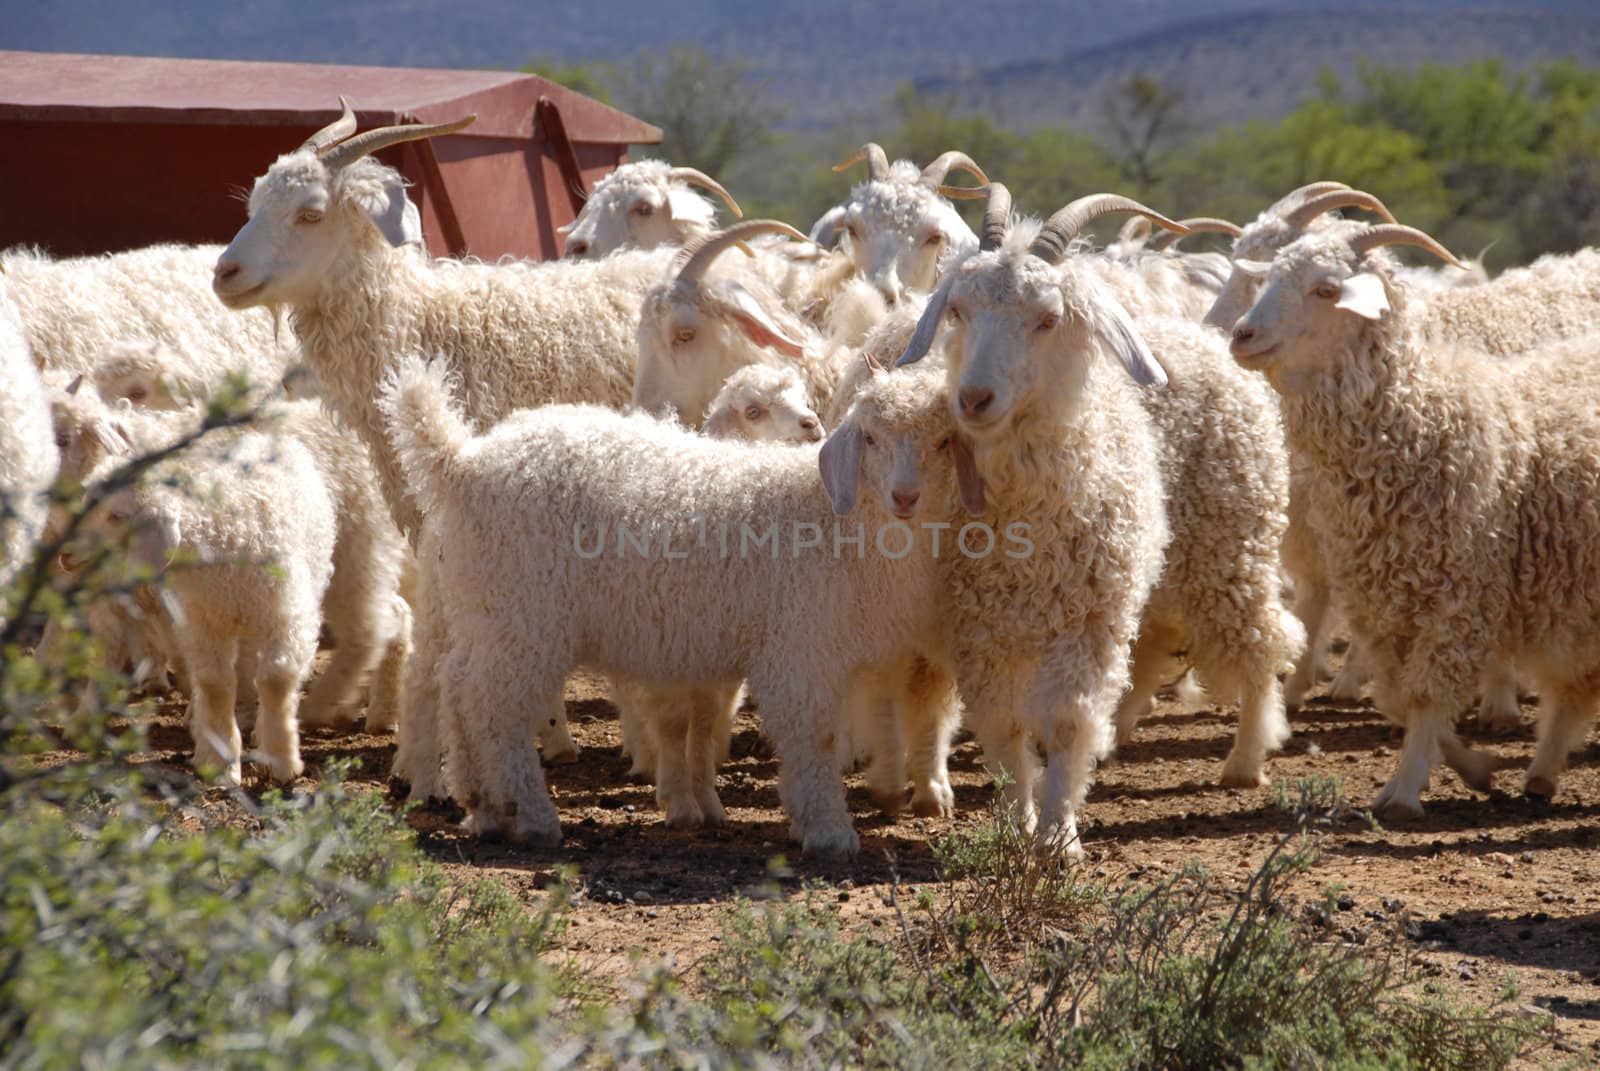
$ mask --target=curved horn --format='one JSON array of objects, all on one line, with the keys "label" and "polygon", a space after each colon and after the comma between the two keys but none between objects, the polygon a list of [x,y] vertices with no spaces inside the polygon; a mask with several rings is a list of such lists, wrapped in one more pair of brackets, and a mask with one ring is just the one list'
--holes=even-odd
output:
[{"label": "curved horn", "polygon": [[355,133],[357,126],[356,115],[346,99],[342,94],[339,98],[342,111],[341,117],[314,133],[296,151],[311,150],[320,153]]},{"label": "curved horn", "polygon": [[888,177],[889,163],[885,152],[881,146],[874,142],[867,142],[848,158],[833,167],[833,172],[840,172],[863,160],[868,162],[870,178],[874,181],[880,181]]},{"label": "curved horn", "polygon": [[1282,200],[1296,199],[1303,200],[1334,190],[1350,188],[1348,184],[1338,180],[1321,180],[1301,186],[1287,195]]},{"label": "curved horn", "polygon": [[1400,224],[1383,224],[1369,227],[1356,235],[1350,240],[1350,248],[1359,257],[1378,247],[1394,244],[1410,245],[1421,248],[1455,267],[1466,269],[1465,265],[1435,239],[1421,230]]},{"label": "curved horn", "polygon": [[952,149],[943,153],[924,168],[919,181],[922,185],[933,188],[940,187],[951,170],[963,171],[976,177],[981,184],[988,184],[989,180],[981,168],[965,153]]},{"label": "curved horn", "polygon": [[770,219],[745,221],[709,235],[700,244],[686,247],[679,255],[681,263],[676,279],[678,285],[696,285],[717,256],[728,249],[757,234],[777,232],[799,240],[809,242],[806,236],[785,222]]},{"label": "curved horn", "polygon": [[1129,198],[1117,194],[1101,193],[1078,198],[1053,214],[1045,223],[1029,248],[1030,253],[1052,264],[1059,262],[1068,245],[1087,223],[1101,216],[1116,212],[1131,212],[1144,216],[1162,227],[1182,234],[1187,232],[1183,225]]},{"label": "curved horn", "polygon": [[1003,183],[993,182],[988,184],[988,199],[983,217],[980,239],[979,251],[988,251],[998,249],[1003,243],[1010,229],[1011,221],[1012,198],[1007,187]]},{"label": "curved horn", "polygon": [[[1227,220],[1210,217],[1195,217],[1178,221],[1190,233],[1210,233],[1223,234],[1235,238],[1243,234],[1242,228]],[[1146,249],[1158,252],[1168,248],[1185,235],[1169,231],[1155,236],[1146,243]]]},{"label": "curved horn", "polygon": [[452,133],[471,125],[477,118],[476,113],[451,122],[435,124],[409,124],[376,128],[351,137],[321,154],[322,161],[331,169],[337,169],[348,165],[358,159],[390,145]]},{"label": "curved horn", "polygon": [[1347,188],[1327,191],[1310,198],[1285,215],[1285,220],[1292,228],[1303,229],[1323,213],[1345,207],[1355,207],[1376,213],[1391,223],[1397,222],[1392,214],[1376,196],[1366,192]]},{"label": "curved horn", "polygon": [[730,193],[719,183],[698,169],[690,167],[671,167],[668,173],[668,178],[700,186],[717,195],[727,206],[735,218],[743,218],[743,211]]}]

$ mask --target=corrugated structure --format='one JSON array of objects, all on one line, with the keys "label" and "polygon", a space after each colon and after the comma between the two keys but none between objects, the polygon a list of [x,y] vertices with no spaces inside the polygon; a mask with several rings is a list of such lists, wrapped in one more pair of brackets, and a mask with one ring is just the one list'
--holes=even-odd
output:
[{"label": "corrugated structure", "polygon": [[561,250],[556,228],[572,219],[595,181],[626,160],[627,145],[660,141],[659,129],[537,76],[502,72],[173,59],[0,51],[0,247],[30,242],[59,256],[116,251],[164,241],[227,242],[245,219],[243,196],[274,159],[338,116],[340,94],[353,105],[361,128],[399,123],[448,121],[475,112],[478,121],[463,133],[396,146],[377,154],[411,181],[430,248],[436,255],[555,257]]}]

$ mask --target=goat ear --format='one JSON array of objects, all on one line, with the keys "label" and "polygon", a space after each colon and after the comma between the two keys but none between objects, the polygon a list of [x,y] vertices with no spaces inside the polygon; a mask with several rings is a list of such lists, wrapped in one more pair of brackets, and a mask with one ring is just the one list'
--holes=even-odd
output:
[{"label": "goat ear", "polygon": [[1265,278],[1270,271],[1271,261],[1261,261],[1246,259],[1236,259],[1232,261],[1233,267],[1248,277],[1259,279]]},{"label": "goat ear", "polygon": [[1108,294],[1102,294],[1096,317],[1096,329],[1101,339],[1120,362],[1134,382],[1143,387],[1164,387],[1169,382],[1166,370],[1156,359],[1123,306]]},{"label": "goat ear", "polygon": [[970,515],[981,516],[987,511],[985,482],[978,470],[971,444],[959,433],[954,435],[951,445],[953,449],[958,488],[963,506]]},{"label": "goat ear", "polygon": [[815,222],[809,233],[810,239],[820,247],[831,248],[838,239],[840,228],[845,216],[845,206],[836,206],[827,212]]},{"label": "goat ear", "polygon": [[678,187],[668,189],[666,206],[669,218],[675,221],[708,221],[715,216],[714,209],[709,210],[706,201],[690,190]]},{"label": "goat ear", "polygon": [[858,493],[862,437],[858,424],[847,418],[822,445],[818,459],[822,482],[829,496],[834,513],[839,516],[846,516],[854,509]]},{"label": "goat ear", "polygon": [[1391,308],[1382,279],[1374,273],[1362,272],[1343,280],[1340,297],[1335,305],[1336,309],[1346,310],[1369,320],[1377,320]]},{"label": "goat ear", "polygon": [[746,290],[736,283],[728,288],[727,294],[729,311],[734,321],[754,344],[774,349],[788,356],[799,359],[805,356],[804,343],[791,336],[771,318],[766,309]]},{"label": "goat ear", "polygon": [[410,243],[421,243],[423,239],[420,212],[406,195],[403,181],[397,175],[392,181],[384,183],[382,200],[379,204],[367,206],[369,216],[388,242],[396,248]]},{"label": "goat ear", "polygon": [[132,450],[132,439],[128,432],[119,422],[109,419],[95,419],[89,422],[86,429],[101,451],[107,454],[121,454],[125,449]]}]

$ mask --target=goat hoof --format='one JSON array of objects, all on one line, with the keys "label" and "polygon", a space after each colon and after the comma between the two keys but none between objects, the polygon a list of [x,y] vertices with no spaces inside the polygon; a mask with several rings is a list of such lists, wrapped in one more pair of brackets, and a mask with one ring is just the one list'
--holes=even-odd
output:
[{"label": "goat hoof", "polygon": [[1258,763],[1250,763],[1230,761],[1224,765],[1219,782],[1223,787],[1239,789],[1252,789],[1262,787],[1269,783],[1269,779]]},{"label": "goat hoof", "polygon": [[846,861],[854,859],[859,851],[859,838],[853,829],[846,827],[841,830],[825,833],[814,833],[806,835],[802,842],[802,853],[807,857],[825,861]]},{"label": "goat hoof", "polygon": [[892,818],[899,815],[904,807],[904,793],[900,791],[880,792],[873,790],[870,794],[874,804],[881,813]]},{"label": "goat hoof", "polygon": [[1553,779],[1542,776],[1529,776],[1524,785],[1523,791],[1525,795],[1540,798],[1544,800],[1550,799],[1556,792],[1556,783]]}]

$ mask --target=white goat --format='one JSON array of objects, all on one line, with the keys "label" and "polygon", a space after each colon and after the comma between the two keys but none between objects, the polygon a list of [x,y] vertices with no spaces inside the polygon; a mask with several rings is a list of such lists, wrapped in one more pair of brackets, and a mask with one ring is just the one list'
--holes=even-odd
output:
[{"label": "white goat", "polygon": [[558,229],[565,236],[564,257],[603,257],[620,248],[651,249],[663,245],[681,247],[693,238],[708,234],[715,226],[715,206],[690,187],[699,186],[719,196],[736,219],[744,214],[730,193],[712,178],[693,167],[674,167],[661,160],[647,159],[621,165],[597,183],[574,221]]},{"label": "white goat", "polygon": [[1092,274],[1056,264],[1064,247],[1009,232],[1009,195],[993,182],[980,251],[951,270],[930,301],[901,360],[906,364],[925,355],[947,317],[951,328],[945,338],[950,396],[962,436],[971,439],[971,461],[957,466],[967,512],[1026,540],[1025,553],[952,558],[945,569],[958,620],[950,641],[961,698],[989,761],[1013,778],[1008,792],[1026,828],[1035,825],[1033,737],[1047,754],[1041,840],[1080,853],[1076,820],[1096,764],[1111,748],[1115,709],[1129,682],[1129,649],[1160,570],[1168,537],[1155,429],[1128,379],[1092,357],[1105,347],[1138,383],[1161,386],[1167,378],[1122,309]]},{"label": "white goat", "polygon": [[1401,816],[1421,813],[1420,796],[1440,755],[1476,790],[1487,791],[1496,760],[1463,746],[1452,726],[1490,660],[1513,662],[1541,684],[1539,744],[1524,787],[1529,794],[1549,796],[1593,713],[1600,670],[1600,531],[1592,505],[1600,494],[1600,423],[1592,387],[1600,366],[1600,335],[1541,346],[1528,356],[1490,363],[1477,351],[1432,337],[1380,246],[1415,244],[1450,262],[1454,259],[1435,240],[1413,228],[1385,225],[1308,234],[1278,252],[1256,305],[1232,328],[1232,352],[1243,367],[1262,371],[1282,398],[1291,448],[1302,461],[1329,568],[1358,637],[1367,640],[1377,675],[1375,697],[1379,709],[1407,730],[1397,770],[1374,802],[1381,811]]},{"label": "white goat", "polygon": [[[351,705],[362,682],[371,675],[371,698],[366,712],[369,732],[392,728],[397,718],[400,686],[410,646],[411,613],[398,590],[409,552],[374,484],[371,463],[362,444],[334,422],[320,402],[307,400],[267,404],[253,422],[263,432],[290,437],[311,453],[320,479],[335,503],[337,531],[332,560],[333,572],[325,593],[323,618],[337,642],[335,653],[302,706],[299,721],[309,725],[340,725],[354,719]],[[113,379],[125,394],[145,399],[143,408],[111,407],[90,388],[55,392],[52,401],[54,431],[63,451],[63,476],[80,483],[109,459],[154,448],[193,424],[200,414],[195,408],[166,412],[174,401],[167,390],[169,354],[140,349],[119,354]],[[246,682],[253,671],[247,651],[242,657]]]},{"label": "white goat", "polygon": [[[136,485],[113,490],[96,507],[84,534],[106,541],[128,539],[130,565],[160,571],[173,553],[183,551],[199,560],[167,570],[158,580],[176,649],[189,675],[196,767],[217,767],[236,784],[242,775],[243,745],[235,714],[237,660],[246,652],[253,654],[258,707],[256,726],[262,760],[275,780],[288,782],[302,772],[297,723],[300,686],[313,666],[323,598],[331,575],[337,512],[310,452],[290,437],[249,430],[216,432],[150,469]],[[175,443],[188,428],[173,427]]]},{"label": "white goat", "polygon": [[851,268],[878,290],[890,306],[904,300],[909,291],[930,292],[937,282],[942,261],[976,249],[977,238],[940,189],[951,170],[964,170],[983,182],[988,181],[981,168],[964,153],[949,150],[921,169],[906,159],[890,164],[882,147],[870,142],[833,169],[839,172],[862,160],[868,162],[869,179],[853,188],[846,200],[828,211],[811,227],[811,238],[826,248],[842,238]]},{"label": "white goat", "polygon": [[703,430],[709,437],[756,441],[801,443],[821,441],[825,434],[821,421],[809,401],[804,383],[793,368],[751,365],[736,371],[728,377],[708,408]]},{"label": "white goat", "polygon": [[0,306],[9,302],[15,309],[39,368],[74,374],[90,372],[111,346],[133,341],[164,345],[175,353],[193,356],[196,366],[174,369],[175,373],[217,383],[229,371],[244,371],[256,382],[277,383],[298,359],[286,337],[280,340],[275,312],[264,308],[236,317],[219,304],[211,290],[212,269],[222,247],[167,244],[100,256],[51,259],[37,250],[21,248],[0,251]]},{"label": "white goat", "polygon": [[[441,354],[461,377],[467,411],[476,422],[491,422],[520,406],[581,401],[623,406],[631,396],[639,300],[673,255],[671,250],[619,253],[600,261],[535,265],[428,262],[409,249],[404,181],[398,172],[368,157],[383,146],[460,129],[470,122],[374,129],[352,137],[355,116],[347,114],[274,163],[251,190],[249,219],[217,263],[215,291],[230,308],[288,304],[298,339],[327,396],[371,450],[393,518],[414,539],[418,518],[375,405],[379,387],[401,352]],[[395,772],[420,795],[436,794],[440,783],[431,709],[441,633],[430,619],[426,556],[419,556],[415,651],[407,683]],[[549,759],[577,756],[560,705],[540,724]]]},{"label": "white goat", "polygon": [[[559,839],[559,824],[528,741],[523,711],[559,702],[564,677],[578,660],[637,679],[734,683],[744,677],[761,699],[764,723],[781,756],[780,796],[806,852],[850,856],[857,848],[835,762],[833,732],[845,682],[855,668],[892,660],[939,619],[939,578],[923,538],[881,508],[887,495],[868,495],[860,532],[836,533],[825,484],[838,511],[849,512],[858,478],[874,490],[884,483],[881,461],[865,444],[881,412],[915,404],[889,378],[862,393],[851,415],[822,448],[717,442],[645,416],[562,406],[519,412],[477,438],[451,405],[442,372],[414,363],[384,392],[391,432],[436,534],[438,584],[455,642],[441,674],[450,740],[447,768],[476,833],[508,831],[519,839],[548,843]],[[542,504],[539,510],[504,510],[508,495]],[[750,537],[765,540],[752,554]]]},{"label": "white goat", "polygon": [[[1073,687],[1053,694],[1076,710],[1064,719],[1032,712],[1031,731],[1060,742],[1064,767],[1050,770],[1048,833],[1071,844],[1074,813],[1104,744],[1098,741],[1110,681],[1120,737],[1126,737],[1181,649],[1215,692],[1240,703],[1240,731],[1221,774],[1226,784],[1260,785],[1265,754],[1288,736],[1276,674],[1292,662],[1303,634],[1279,598],[1278,548],[1286,522],[1287,464],[1271,398],[1231,372],[1215,336],[1182,319],[1131,321],[1086,258],[1061,256],[1084,223],[1108,211],[1136,211],[1168,227],[1177,225],[1124,198],[1098,194],[1066,206],[1034,234],[1031,226],[1008,236],[1009,196],[993,184],[982,255],[958,265],[930,301],[903,361],[925,352],[944,318],[952,323],[945,345],[959,426],[976,442],[979,475],[1003,494],[994,511],[1006,519],[1039,515],[1067,535],[1063,547],[1034,531],[1035,559],[1010,564],[1009,575],[956,579],[973,587],[957,605],[984,625],[962,631],[1047,630],[1040,624],[992,622],[1012,609],[998,591],[1056,587],[1055,600],[1083,599],[1086,609],[1060,610],[1071,626],[1034,672],[1072,675]],[[990,704],[974,721],[1002,750],[990,754],[1010,771],[1020,765],[1019,797],[1030,779],[1029,759],[992,719],[996,706],[1038,702],[1001,655],[957,653],[958,677],[969,711]],[[1088,356],[1098,342],[1112,348],[1137,380],[1166,383],[1158,352],[1175,378],[1167,389],[1128,397],[1146,416],[1132,419],[1109,401],[1106,414],[1089,415],[1102,404],[1078,395],[1096,383]],[[1122,525],[1150,524],[1154,536],[1123,529],[1115,547],[1086,549],[1082,520],[1111,505],[1085,505],[1075,492],[1078,480],[1099,480]],[[1124,650],[1108,646],[1131,612],[1138,623],[1130,693],[1120,696],[1129,671]],[[1148,483],[1166,487],[1167,505],[1153,519],[1140,505]],[[1143,571],[1152,545],[1165,550],[1159,586],[1149,589]],[[1120,451],[1151,436],[1138,460],[1107,452],[1102,435]],[[1103,420],[1133,420],[1121,436],[1111,435]],[[1082,666],[1056,666],[1076,644]],[[1097,473],[1105,468],[1128,468],[1118,479],[1059,469]],[[969,690],[966,671],[983,682]],[[1067,741],[1071,724],[1084,739]],[[1037,634],[1022,649],[1039,649]]]}]

